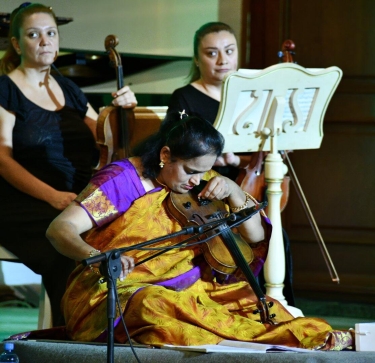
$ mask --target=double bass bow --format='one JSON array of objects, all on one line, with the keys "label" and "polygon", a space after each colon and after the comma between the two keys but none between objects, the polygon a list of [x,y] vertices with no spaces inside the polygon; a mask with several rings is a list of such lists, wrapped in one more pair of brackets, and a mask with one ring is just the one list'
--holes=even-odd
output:
[{"label": "double bass bow", "polygon": [[[100,156],[98,165],[94,169],[99,170],[104,166],[113,161],[125,158],[130,156],[130,136],[131,128],[134,122],[134,114],[132,109],[125,109],[121,107],[107,106],[100,113],[97,123],[97,143],[100,149]],[[105,39],[104,45],[109,57],[111,63],[116,70],[117,82],[117,89],[120,90],[124,86],[123,81],[123,70],[121,57],[115,48],[119,43],[118,38],[114,35],[108,35]]]},{"label": "double bass bow", "polygon": [[[253,252],[249,244],[238,234],[231,231],[227,224],[222,224],[207,232],[206,236],[215,236],[207,242],[202,243],[201,247],[204,258],[211,268],[222,274],[233,274],[239,267],[246,278],[258,299],[257,308],[253,313],[260,314],[260,321],[267,324],[276,325],[275,315],[269,313],[269,308],[273,306],[273,301],[267,302],[266,298],[255,277],[249,265],[252,261],[254,257]],[[206,183],[202,179],[200,185],[195,187],[186,194],[180,194],[171,192],[167,200],[167,208],[172,215],[182,226],[191,225],[202,225],[216,219],[220,219],[228,214],[225,205],[222,201],[212,201],[198,198],[198,194],[203,188]],[[261,210],[265,205],[259,205],[254,207],[254,213]],[[221,236],[216,236],[219,232]]]}]

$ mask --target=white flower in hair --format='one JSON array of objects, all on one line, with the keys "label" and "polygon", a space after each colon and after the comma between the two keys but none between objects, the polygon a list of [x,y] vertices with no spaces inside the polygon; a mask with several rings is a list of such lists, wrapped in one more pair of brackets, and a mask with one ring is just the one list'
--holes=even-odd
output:
[{"label": "white flower in hair", "polygon": [[178,113],[180,114],[180,119],[184,119],[182,118],[188,117],[188,115],[185,111],[184,109],[183,111]]}]

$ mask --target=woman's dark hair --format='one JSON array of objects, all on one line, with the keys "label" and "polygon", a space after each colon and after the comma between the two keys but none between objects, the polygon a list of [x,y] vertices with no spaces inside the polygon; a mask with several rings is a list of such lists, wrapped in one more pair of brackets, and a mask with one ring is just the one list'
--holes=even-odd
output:
[{"label": "woman's dark hair", "polygon": [[20,31],[26,18],[36,13],[45,13],[50,15],[54,20],[57,26],[56,17],[51,7],[48,7],[42,4],[36,3],[23,3],[11,13],[10,20],[10,24],[8,38],[9,43],[4,55],[1,60],[0,67],[0,74],[7,74],[19,66],[21,62],[21,57],[15,50],[12,44],[11,38],[15,37],[18,41],[20,38]]},{"label": "woman's dark hair", "polygon": [[199,47],[202,39],[208,34],[223,31],[227,31],[235,36],[234,31],[230,26],[224,23],[220,22],[209,22],[200,27],[195,33],[194,38],[193,44],[194,54],[190,71],[188,76],[190,80],[189,83],[191,83],[199,79],[201,75],[199,68],[196,64],[196,60],[199,59]]},{"label": "woman's dark hair", "polygon": [[144,168],[143,177],[154,179],[160,173],[160,152],[163,146],[169,146],[172,161],[181,160],[187,160],[205,155],[213,155],[220,156],[224,146],[224,137],[207,121],[195,116],[190,116],[173,123],[162,124],[159,131],[134,148],[133,155],[141,157],[142,163]]}]

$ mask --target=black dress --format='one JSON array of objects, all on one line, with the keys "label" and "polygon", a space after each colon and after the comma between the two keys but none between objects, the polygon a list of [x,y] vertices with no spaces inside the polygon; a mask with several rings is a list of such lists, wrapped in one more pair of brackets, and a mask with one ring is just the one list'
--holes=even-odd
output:
[{"label": "black dress", "polygon": [[[63,77],[54,77],[64,92],[65,105],[60,111],[50,111],[42,108],[28,100],[8,76],[0,76],[0,106],[7,110],[15,113],[16,119],[13,131],[13,158],[28,171],[57,190],[73,192],[77,194],[85,187],[91,177],[95,154],[95,140],[90,130],[84,122],[84,118],[87,111],[87,99],[77,86],[69,80]],[[58,253],[45,236],[47,228],[52,220],[61,212],[42,200],[36,199],[18,190],[0,176],[0,199],[1,203],[0,214],[0,244],[12,252],[26,265],[36,273],[41,275],[52,305],[53,320],[54,326],[62,324],[60,311],[60,301],[65,289],[67,278],[75,266],[75,262]]]}]

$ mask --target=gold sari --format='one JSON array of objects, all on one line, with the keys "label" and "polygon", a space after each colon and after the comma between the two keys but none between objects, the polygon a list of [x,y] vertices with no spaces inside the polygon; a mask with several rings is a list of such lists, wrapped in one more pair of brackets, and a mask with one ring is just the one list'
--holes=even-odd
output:
[{"label": "gold sari", "polygon": [[[315,349],[335,349],[340,350],[351,346],[352,340],[350,332],[336,332],[323,320],[315,318],[300,318],[294,319],[282,305],[276,301],[270,311],[275,315],[279,325],[272,326],[260,323],[259,316],[252,313],[256,308],[257,299],[248,283],[243,281],[225,284],[218,283],[210,272],[210,268],[203,263],[199,275],[179,291],[158,284],[165,282],[187,273],[197,266],[201,253],[199,248],[173,249],[136,267],[123,281],[117,281],[117,289],[127,328],[132,338],[139,343],[150,344],[159,346],[163,344],[186,345],[216,344],[225,339],[280,344],[296,347]],[[96,249],[103,251],[130,246],[181,230],[181,226],[171,217],[165,207],[165,198],[169,196],[166,190],[162,190],[146,194],[133,202],[127,212],[107,225],[90,230],[85,236],[85,240]],[[100,276],[79,264],[69,279],[67,290],[62,302],[68,335],[74,340],[85,341],[95,341],[106,332],[107,325],[107,284],[98,284]],[[137,261],[141,261],[156,252],[135,249],[126,253]],[[128,339],[120,321],[115,328],[115,340],[124,343]],[[176,243],[176,239],[156,243],[154,247],[169,246]],[[177,237],[178,241],[187,237]],[[123,313],[117,311],[117,316]]]}]

